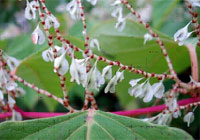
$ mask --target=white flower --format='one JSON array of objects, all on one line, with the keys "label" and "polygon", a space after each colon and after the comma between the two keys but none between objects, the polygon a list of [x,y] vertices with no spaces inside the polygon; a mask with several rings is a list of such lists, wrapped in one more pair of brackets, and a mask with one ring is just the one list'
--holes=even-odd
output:
[{"label": "white flower", "polygon": [[9,94],[8,97],[8,103],[11,108],[13,108],[16,102],[15,101]]},{"label": "white flower", "polygon": [[88,0],[86,1],[90,2],[93,6],[96,5],[97,1],[98,0]]},{"label": "white flower", "polygon": [[11,71],[15,69],[15,68],[19,66],[20,62],[20,61],[13,57],[9,56],[7,56],[7,64]]},{"label": "white flower", "polygon": [[32,34],[32,37],[31,38],[33,43],[36,44],[42,45],[45,41],[45,36],[41,29],[40,30],[39,23],[36,28]]},{"label": "white flower", "polygon": [[6,84],[6,88],[9,92],[10,91],[14,90],[17,86],[17,85],[14,81],[10,81]]},{"label": "white flower", "polygon": [[0,100],[1,102],[4,98],[4,95],[1,89],[0,92]]},{"label": "white flower", "polygon": [[36,19],[36,10],[35,6],[39,6],[37,2],[33,1],[32,1],[30,4],[28,0],[26,0],[26,5],[27,3],[25,10],[25,18],[29,19],[27,20]]},{"label": "white flower", "polygon": [[22,89],[24,88],[18,87],[16,89],[15,87],[16,97],[17,97],[21,95],[24,95],[25,93],[26,92]]},{"label": "white flower", "polygon": [[76,59],[73,57],[72,58],[72,62],[70,67],[71,81],[76,81],[77,84],[82,84],[84,87],[87,78],[86,71],[86,67],[83,63],[81,64],[80,60]]},{"label": "white flower", "polygon": [[200,0],[189,0],[192,5],[192,6],[196,7],[200,7]]},{"label": "white flower", "polygon": [[69,68],[69,66],[68,62],[65,57],[66,52],[64,52],[61,56],[57,57],[54,62],[54,72],[57,72],[62,75],[66,74]]},{"label": "white flower", "polygon": [[90,91],[95,90],[99,90],[100,86],[105,83],[105,79],[104,78],[101,74],[99,70],[97,68],[97,60],[94,65],[90,70],[87,75],[87,79],[85,87],[86,87],[86,89]]},{"label": "white flower", "polygon": [[8,82],[10,78],[8,74],[1,68],[0,69],[0,83],[7,83]]},{"label": "white flower", "polygon": [[126,18],[118,18],[118,20],[115,26],[116,30],[117,28],[119,32],[122,32],[126,25]]},{"label": "white flower", "polygon": [[111,16],[117,19],[119,19],[123,18],[122,10],[123,12],[123,10],[121,6],[119,6],[115,8],[111,14]]},{"label": "white flower", "polygon": [[190,122],[191,124],[194,120],[194,113],[192,112],[187,113],[184,117],[184,122],[187,122],[188,128],[190,126]]},{"label": "white flower", "polygon": [[51,14],[50,17],[48,14],[45,20],[45,24],[46,28],[50,29],[52,26],[56,29],[60,27],[60,24],[54,15]]},{"label": "white flower", "polygon": [[150,85],[149,81],[145,84],[144,89],[144,96],[143,101],[146,102],[150,102],[152,99],[154,94],[154,90],[153,90],[151,85]]},{"label": "white flower", "polygon": [[190,25],[191,21],[186,25],[186,26],[178,30],[174,35],[174,41],[177,42],[178,41],[179,46],[181,46],[185,43],[183,42],[194,32],[188,32],[188,26]]},{"label": "white flower", "polygon": [[100,51],[100,47],[99,42],[97,39],[92,39],[90,43],[90,47],[93,48],[97,48],[98,51]]},{"label": "white flower", "polygon": [[124,71],[120,72],[118,71],[114,77],[113,75],[113,77],[109,82],[106,87],[104,92],[106,93],[110,92],[111,93],[115,93],[115,86],[124,79]]},{"label": "white flower", "polygon": [[16,112],[13,108],[12,113],[12,119],[10,120],[15,121],[22,121],[22,115],[18,112]]},{"label": "white flower", "polygon": [[102,72],[102,76],[106,78],[107,79],[111,79],[112,77],[112,67],[113,66],[109,65],[105,67],[104,68]]},{"label": "white flower", "polygon": [[112,6],[116,6],[120,4],[121,4],[121,0],[114,0],[116,1],[112,4],[110,5]]},{"label": "white flower", "polygon": [[176,97],[172,97],[174,98],[171,98],[166,101],[166,105],[169,109],[169,111],[173,112],[173,116],[174,118],[178,118],[178,116],[182,115],[180,113],[179,106],[177,102],[177,98]]},{"label": "white flower", "polygon": [[[49,62],[49,61],[52,62],[54,61],[54,55],[53,48],[50,47],[50,48],[42,52],[42,57],[44,61]],[[56,46],[53,47],[56,49],[58,56],[62,54],[61,53],[63,52],[63,49],[60,47]]]},{"label": "white flower", "polygon": [[76,20],[74,19],[79,19],[80,17],[80,11],[81,13],[79,6],[78,8],[77,0],[72,0],[71,2],[67,4],[66,9],[70,14],[72,18],[72,19]]},{"label": "white flower", "polygon": [[161,81],[152,85],[152,88],[154,92],[154,96],[157,98],[162,98],[163,94],[164,94],[165,88],[162,82],[163,82],[162,79]]},{"label": "white flower", "polygon": [[148,33],[147,32],[144,36],[144,43],[145,45],[147,41],[151,41],[153,39],[152,35],[151,35]]},{"label": "white flower", "polygon": [[163,113],[159,114],[159,117],[157,121],[157,124],[162,125],[167,125],[171,122],[172,118],[172,115],[170,113],[162,114]]},{"label": "white flower", "polygon": [[132,79],[129,83],[132,87],[136,86],[140,80],[141,82],[141,80],[145,78],[140,78],[138,79]]}]

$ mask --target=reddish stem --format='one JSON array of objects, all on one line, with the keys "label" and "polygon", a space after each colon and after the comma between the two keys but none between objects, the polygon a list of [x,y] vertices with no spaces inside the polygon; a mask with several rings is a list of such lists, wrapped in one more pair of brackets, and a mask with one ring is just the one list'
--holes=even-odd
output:
[{"label": "reddish stem", "polygon": [[194,79],[197,83],[199,80],[199,74],[198,63],[198,59],[196,51],[196,47],[192,46],[194,45],[188,44],[190,45],[187,45],[188,50],[189,50],[191,62],[192,75],[193,81]]},{"label": "reddish stem", "polygon": [[[125,111],[111,112],[111,113],[124,116],[137,116],[141,115],[157,113],[160,112],[165,109],[165,105],[163,104],[164,105],[159,105],[157,106],[144,108],[140,109],[130,110]],[[20,109],[17,107],[15,107],[15,110],[19,112],[23,117],[28,118],[43,118],[54,117],[68,114],[66,113],[55,113],[33,112],[24,112]],[[179,105],[182,106],[194,103],[200,101],[200,96],[199,98],[195,98],[185,99],[178,102]],[[7,118],[12,116],[12,112],[8,112],[6,113],[0,113],[0,119],[2,119]]]}]

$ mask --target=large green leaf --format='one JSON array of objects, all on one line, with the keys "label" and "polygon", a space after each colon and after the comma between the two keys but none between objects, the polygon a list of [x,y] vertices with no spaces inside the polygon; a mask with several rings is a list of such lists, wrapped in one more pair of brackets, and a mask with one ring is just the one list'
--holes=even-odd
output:
[{"label": "large green leaf", "polygon": [[73,139],[90,140],[108,139],[115,140],[113,139],[119,140],[123,139],[138,140],[157,140],[155,139],[164,140],[174,140],[172,139],[181,140],[192,140],[193,138],[188,134],[182,130],[175,128],[171,128],[166,126],[162,126],[148,123],[146,123],[140,120],[112,114],[93,110],[88,111],[75,113],[73,114],[59,117],[44,119],[38,119],[29,121],[17,122],[7,122],[0,124],[0,138],[3,139],[22,140],[20,139],[27,140],[36,140],[41,139],[41,140],[45,139],[52,140],[62,140],[66,139],[75,140]]},{"label": "large green leaf", "polygon": [[[124,64],[134,66],[135,68],[142,69],[148,72],[161,73],[167,72],[169,69],[163,54],[162,53],[160,47],[155,40],[147,42],[144,46],[144,36],[147,32],[146,28],[139,24],[133,21],[127,21],[127,24],[123,32],[118,32],[114,27],[116,21],[112,20],[101,23],[94,28],[90,33],[91,38],[98,38],[100,43],[101,51],[99,52],[95,51],[96,54],[102,55],[109,59],[116,61],[118,60]],[[190,66],[190,62],[188,50],[184,46],[181,47],[174,43],[173,40],[158,32],[158,31],[154,31],[160,35],[161,39],[165,44],[166,48],[175,70],[178,74],[183,71]],[[129,84],[128,83],[131,79],[136,77],[136,75],[127,71],[125,74],[125,80],[117,86],[117,94],[120,100],[122,106],[126,107],[132,100],[128,93]]]}]

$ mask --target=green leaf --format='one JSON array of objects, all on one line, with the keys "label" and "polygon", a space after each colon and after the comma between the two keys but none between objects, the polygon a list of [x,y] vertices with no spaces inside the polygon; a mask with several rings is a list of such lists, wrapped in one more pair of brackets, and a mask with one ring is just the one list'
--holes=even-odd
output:
[{"label": "green leaf", "polygon": [[[91,30],[90,34],[91,38],[97,38],[100,43],[101,52],[94,50],[94,52],[107,58],[115,61],[119,61],[127,65],[131,65],[138,69],[142,69],[148,72],[160,73],[168,72],[169,69],[167,65],[166,61],[162,52],[159,45],[157,44],[155,40],[150,41],[144,46],[144,34],[148,33],[144,26],[137,23],[133,21],[128,20],[125,28],[123,32],[119,32],[114,28],[116,21],[112,20],[98,24],[95,28]],[[157,31],[154,31],[159,34],[166,47],[169,56],[176,72],[180,73],[190,66],[190,60],[188,51],[186,47],[182,46],[178,46],[173,40],[162,34]],[[125,80],[117,86],[116,92],[119,98],[121,105],[125,108],[133,99],[128,93],[128,88],[131,86],[127,83],[133,78],[139,77],[134,74],[126,71],[125,74]]]},{"label": "green leaf", "polygon": [[156,29],[160,29],[160,28],[165,21],[168,17],[169,15],[180,1],[181,0],[153,0],[153,15],[152,19],[153,21],[153,25]]},{"label": "green leaf", "polygon": [[157,125],[144,122],[140,120],[112,114],[93,110],[88,111],[75,113],[73,114],[59,117],[44,119],[38,119],[29,121],[15,122],[7,122],[0,124],[0,135],[1,139],[30,140],[42,139],[55,140],[62,140],[67,139],[65,140],[71,139],[69,140],[80,139],[84,140],[109,139],[114,140],[114,139],[149,140],[154,140],[159,138],[159,140],[168,140],[176,138],[176,140],[192,140],[193,138],[188,134],[182,130],[175,128],[169,128],[171,127]]}]

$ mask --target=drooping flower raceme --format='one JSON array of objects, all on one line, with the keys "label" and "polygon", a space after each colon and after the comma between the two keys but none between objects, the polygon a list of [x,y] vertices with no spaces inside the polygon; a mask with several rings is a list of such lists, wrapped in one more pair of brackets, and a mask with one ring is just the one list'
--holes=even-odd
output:
[{"label": "drooping flower raceme", "polygon": [[191,123],[194,121],[194,113],[192,112],[187,113],[184,117],[184,122],[186,122],[189,128],[190,124]]},{"label": "drooping flower raceme", "polygon": [[26,18],[29,20],[36,19],[36,8],[34,7],[39,6],[38,2],[34,1],[33,1],[29,3],[29,1],[27,0],[26,1],[25,15],[25,19]]},{"label": "drooping flower raceme", "polygon": [[66,52],[67,51],[63,52],[63,54],[55,59],[54,62],[54,72],[57,72],[62,75],[66,74],[69,68],[69,64],[65,57]]},{"label": "drooping flower raceme", "polygon": [[97,60],[94,65],[87,74],[87,80],[85,86],[86,90],[89,91],[96,90],[98,91],[101,85],[103,85],[105,83],[105,79],[104,78],[101,74],[99,70],[97,68]]},{"label": "drooping flower raceme", "polygon": [[188,37],[194,32],[192,31],[193,32],[188,32],[188,28],[191,22],[191,20],[186,26],[178,30],[174,35],[174,41],[177,42],[178,42],[179,46],[182,46],[183,45],[185,40],[189,38]]},{"label": "drooping flower raceme", "polygon": [[117,71],[115,76],[113,76],[113,77],[109,82],[106,87],[104,92],[106,93],[110,92],[111,93],[115,93],[115,86],[124,79],[124,71],[121,72]]},{"label": "drooping flower raceme", "polygon": [[36,44],[42,45],[45,41],[45,36],[41,29],[40,30],[39,23],[36,28],[33,32],[31,38],[33,43]]}]

